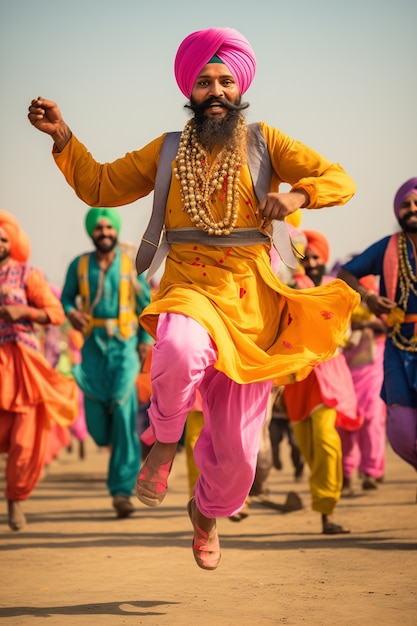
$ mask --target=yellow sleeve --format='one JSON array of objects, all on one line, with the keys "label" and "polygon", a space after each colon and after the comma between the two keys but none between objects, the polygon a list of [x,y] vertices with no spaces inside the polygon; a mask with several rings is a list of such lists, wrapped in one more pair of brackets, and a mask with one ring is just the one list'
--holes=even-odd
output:
[{"label": "yellow sleeve", "polygon": [[349,201],[356,191],[356,187],[353,180],[338,163],[332,163],[309,147],[260,121],[261,127],[267,142],[274,173],[272,183],[275,190],[281,182],[290,183],[292,190],[303,189],[309,194],[310,202],[307,208],[312,209],[344,204]]},{"label": "yellow sleeve", "polygon": [[139,150],[131,152],[111,163],[98,163],[77,138],[73,136],[61,152],[52,152],[55,162],[64,175],[67,181],[80,199],[90,206],[107,207],[121,206],[135,201],[149,194],[154,188],[157,166],[164,135],[158,138]]}]

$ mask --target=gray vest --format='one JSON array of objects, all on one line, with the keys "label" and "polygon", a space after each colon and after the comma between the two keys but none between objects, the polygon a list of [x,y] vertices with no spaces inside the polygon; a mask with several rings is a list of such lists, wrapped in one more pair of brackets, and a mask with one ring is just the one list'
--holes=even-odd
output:
[{"label": "gray vest", "polygon": [[[176,158],[181,132],[171,132],[166,135],[161,150],[155,183],[152,213],[147,227],[140,244],[136,258],[136,273],[140,274],[149,268],[148,278],[154,273],[165,258],[171,243],[180,243],[187,242],[218,246],[245,246],[260,243],[271,243],[271,237],[257,229],[236,229],[228,236],[217,236],[209,235],[196,227],[168,230],[164,235],[163,246],[160,246],[165,217],[167,199],[172,177],[172,161]],[[256,197],[259,203],[269,193],[271,183],[272,167],[267,144],[259,124],[255,123],[248,125],[247,159]],[[295,268],[297,264],[286,222],[274,220],[272,239],[284,262],[291,267]]]}]

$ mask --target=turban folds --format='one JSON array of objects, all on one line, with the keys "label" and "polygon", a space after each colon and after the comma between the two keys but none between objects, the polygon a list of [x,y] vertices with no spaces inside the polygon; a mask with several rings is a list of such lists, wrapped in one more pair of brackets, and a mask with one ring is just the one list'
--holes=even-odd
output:
[{"label": "turban folds", "polygon": [[4,210],[0,210],[0,226],[6,233],[9,240],[10,248],[10,254],[12,257],[12,253],[18,243],[19,238],[20,228],[18,220],[10,213]]},{"label": "turban folds", "polygon": [[308,248],[312,250],[319,256],[322,261],[324,265],[328,262],[330,254],[330,250],[328,241],[326,237],[321,233],[317,231],[311,230],[303,230],[304,234],[307,240],[306,249]]},{"label": "turban folds", "polygon": [[28,260],[30,255],[31,250],[31,246],[29,238],[27,234],[22,230],[20,230],[18,235],[17,240],[14,246],[11,250],[10,256],[14,259],[25,264]]},{"label": "turban folds", "polygon": [[174,71],[177,84],[185,97],[190,98],[197,76],[205,65],[216,55],[228,68],[236,80],[240,94],[244,94],[250,86],[256,72],[256,60],[253,49],[245,37],[233,28],[209,28],[211,29],[197,31],[187,36],[179,46],[174,63]]},{"label": "turban folds", "polygon": [[85,227],[88,234],[91,237],[94,230],[98,223],[100,219],[104,218],[108,220],[115,229],[118,235],[120,233],[121,225],[121,218],[120,214],[117,209],[113,208],[98,208],[92,207],[87,213],[85,220]]},{"label": "turban folds", "polygon": [[400,186],[396,193],[394,200],[394,214],[398,219],[400,206],[403,201],[408,194],[412,192],[417,194],[417,176],[408,180]]}]

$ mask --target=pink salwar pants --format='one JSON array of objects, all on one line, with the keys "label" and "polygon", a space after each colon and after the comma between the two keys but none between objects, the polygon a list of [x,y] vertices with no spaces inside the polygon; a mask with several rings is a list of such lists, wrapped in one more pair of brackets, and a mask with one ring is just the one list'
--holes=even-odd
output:
[{"label": "pink salwar pants", "polygon": [[163,443],[176,442],[181,438],[187,416],[194,406],[197,387],[203,400],[204,427],[194,448],[194,458],[200,474],[194,489],[197,507],[205,517],[232,516],[241,509],[252,485],[255,473],[260,433],[265,420],[269,395],[273,381],[238,384],[213,367],[217,357],[217,349],[207,331],[191,318],[178,314],[168,313],[159,315],[156,342],[153,347],[151,370],[152,397],[148,413],[157,440]]},{"label": "pink salwar pants", "polygon": [[374,363],[366,364],[351,369],[353,383],[355,388],[358,406],[358,412],[364,419],[363,424],[359,430],[353,432],[342,429],[338,429],[342,443],[343,457],[343,472],[345,477],[351,478],[356,468],[362,474],[368,475],[374,478],[380,478],[384,475],[385,465],[386,435],[386,406],[380,395],[380,391],[383,381],[383,364],[384,342],[376,342],[376,358]]}]

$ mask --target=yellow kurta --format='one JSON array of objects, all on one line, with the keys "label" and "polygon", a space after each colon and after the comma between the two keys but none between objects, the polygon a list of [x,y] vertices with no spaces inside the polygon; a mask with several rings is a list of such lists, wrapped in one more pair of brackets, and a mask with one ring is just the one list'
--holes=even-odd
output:
[{"label": "yellow kurta", "polygon": [[[159,291],[141,315],[141,322],[147,331],[155,337],[158,315],[164,312],[181,313],[194,319],[207,329],[218,349],[218,358],[215,367],[240,384],[271,379],[276,384],[287,384],[306,377],[316,364],[331,357],[344,338],[351,315],[360,297],[342,281],[336,280],[322,287],[298,291],[285,286],[271,270],[269,244],[230,248],[189,243],[171,245]],[[102,165],[96,162],[74,136],[61,153],[54,153],[56,162],[79,197],[90,206],[114,207],[129,203],[147,195],[153,190],[163,135],[140,150],[130,153],[114,162]],[[269,150],[273,169],[271,189],[276,191],[280,182],[291,183],[292,189],[303,188],[310,196],[309,209],[346,203],[355,191],[354,183],[339,165],[331,163],[309,148],[261,122]],[[248,167],[243,165],[240,178],[239,216],[236,228],[258,227],[260,222],[256,211],[258,204],[254,192]],[[168,198],[165,224],[167,228],[192,227],[188,214],[182,209],[179,181],[173,177]],[[220,220],[226,209],[218,196],[212,208],[214,217]]]}]

